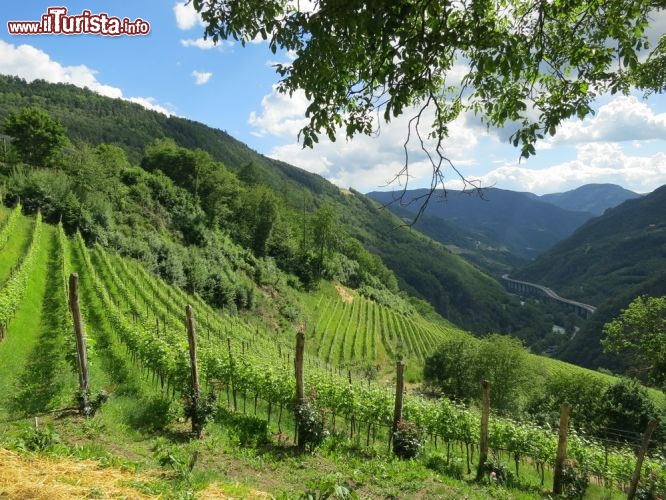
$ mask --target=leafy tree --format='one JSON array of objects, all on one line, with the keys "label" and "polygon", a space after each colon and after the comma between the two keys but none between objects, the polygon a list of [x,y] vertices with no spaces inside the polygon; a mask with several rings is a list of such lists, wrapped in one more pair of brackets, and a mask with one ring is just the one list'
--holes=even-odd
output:
[{"label": "leafy tree", "polygon": [[621,379],[620,381],[608,388],[602,397],[601,410],[603,428],[602,432],[607,438],[616,440],[636,442],[640,440],[640,436],[645,430],[651,418],[660,418],[659,411],[645,389],[634,379]]},{"label": "leafy tree", "polygon": [[237,204],[237,212],[239,239],[244,245],[250,247],[256,256],[261,257],[267,255],[269,240],[272,234],[273,229],[279,218],[278,200],[273,191],[269,188],[258,186],[245,193]]},{"label": "leafy tree", "polygon": [[[663,63],[666,53],[666,36],[650,51],[646,33],[652,12],[663,8],[663,3],[634,0],[539,1],[535,0],[473,0],[461,2],[428,2],[420,0],[381,0],[372,2],[332,0],[314,1],[315,9],[302,7],[300,3],[280,0],[192,0],[205,22],[205,36],[217,40],[234,38],[243,44],[258,38],[266,39],[272,52],[285,49],[296,55],[292,62],[275,65],[281,79],[278,89],[288,95],[302,89],[310,102],[306,115],[310,121],[301,131],[304,146],[311,146],[325,133],[332,141],[341,131],[348,137],[375,132],[378,124],[374,117],[380,113],[386,122],[406,112],[414,114],[409,124],[411,136],[421,137],[421,128],[425,126],[432,141],[431,148],[419,141],[418,147],[428,149],[433,169],[433,186],[444,179],[443,169],[448,164],[443,145],[450,123],[465,112],[473,112],[490,126],[510,125],[515,130],[511,139],[525,158],[535,153],[534,143],[546,134],[553,135],[562,122],[573,115],[582,118],[591,113],[593,98],[603,93],[627,92],[634,86],[661,93],[666,87],[666,74]],[[401,174],[408,180],[407,161]]]},{"label": "leafy tree", "polygon": [[523,347],[520,340],[504,335],[493,334],[481,340],[474,365],[476,381],[488,380],[490,384],[490,399],[492,408],[502,411],[515,410],[520,407],[521,399],[524,395],[525,385],[531,374],[531,370],[528,364],[527,352]]},{"label": "leafy tree", "polygon": [[491,406],[499,411],[517,410],[520,405],[526,381],[530,374],[530,368],[527,363],[527,353],[519,340],[508,336],[494,334],[480,340],[470,337],[463,337],[451,339],[442,344],[438,350],[426,360],[424,367],[424,378],[426,382],[440,388],[447,394],[456,399],[468,400],[479,396],[481,380],[489,380]]},{"label": "leafy tree", "polygon": [[448,396],[453,399],[465,401],[478,394],[478,382],[475,378],[472,368],[475,363],[478,350],[477,341],[470,336],[451,337],[440,345],[436,352],[426,359],[424,366],[424,379],[427,384],[439,388]]},{"label": "leafy tree", "polygon": [[600,395],[604,394],[608,387],[607,383],[599,377],[585,373],[573,372],[560,372],[548,377],[538,396],[531,400],[527,408],[528,413],[542,422],[556,427],[559,420],[560,408],[565,401],[571,405],[571,423],[577,429],[592,433],[597,431],[602,419],[603,412],[602,407],[602,399]]},{"label": "leafy tree", "polygon": [[261,173],[259,169],[254,162],[248,162],[239,170],[237,175],[239,180],[243,182],[248,185],[253,186],[261,183],[262,179]]},{"label": "leafy tree", "polygon": [[142,167],[151,172],[159,170],[173,180],[175,184],[189,191],[195,198],[199,198],[202,207],[205,211],[211,224],[216,225],[222,224],[231,215],[240,189],[238,179],[220,163],[215,161],[208,153],[202,150],[195,151],[178,146],[172,139],[163,139],[156,141],[146,149],[146,153],[141,162]]},{"label": "leafy tree", "polygon": [[614,352],[634,356],[635,362],[639,371],[648,370],[651,381],[666,387],[666,296],[658,297],[639,296],[631,302],[627,308],[623,310],[618,317],[603,327],[605,337],[602,341],[604,348],[607,352]]},{"label": "leafy tree", "polygon": [[26,163],[37,166],[45,166],[58,150],[68,142],[65,128],[60,122],[54,119],[47,113],[39,108],[32,107],[23,109],[9,114],[4,121],[4,132],[12,137],[12,145],[18,152],[22,160]]},{"label": "leafy tree", "polygon": [[326,204],[315,211],[312,221],[312,227],[317,266],[320,278],[324,271],[326,259],[329,255],[336,247],[340,239],[340,226],[338,216],[334,207],[330,204]]}]

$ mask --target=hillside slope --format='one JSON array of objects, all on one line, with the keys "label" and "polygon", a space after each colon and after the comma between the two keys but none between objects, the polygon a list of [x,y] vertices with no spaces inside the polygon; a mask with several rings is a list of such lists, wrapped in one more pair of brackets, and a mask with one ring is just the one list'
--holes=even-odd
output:
[{"label": "hillside slope", "polygon": [[549,286],[562,295],[595,305],[599,305],[627,289],[638,287],[666,270],[666,185],[643,197],[627,201],[616,207],[608,210],[600,217],[591,220],[582,226],[570,237],[562,241],[529,265],[515,273],[515,277]]},{"label": "hillside slope", "polygon": [[626,361],[618,357],[603,354],[600,341],[604,324],[618,315],[636,296],[644,294],[656,296],[666,295],[666,185],[643,197],[633,199],[607,211],[601,216],[587,222],[570,237],[556,245],[530,265],[516,272],[514,276],[549,286],[562,295],[595,305],[599,309],[558,356],[562,359],[593,368],[602,367],[621,370],[627,368]]},{"label": "hillside slope", "polygon": [[[429,301],[442,316],[478,334],[494,331],[507,332],[527,327],[529,322],[521,319],[519,325],[513,324],[511,309],[520,307],[496,281],[452,253],[443,246],[406,229],[400,229],[401,221],[359,193],[342,191],[319,176],[258,154],[223,132],[179,117],[168,117],[122,100],[107,98],[73,86],[36,81],[29,84],[17,78],[0,76],[0,121],[13,110],[26,106],[39,106],[63,123],[76,147],[82,144],[112,144],[124,148],[130,163],[163,170],[178,186],[189,190],[189,196],[202,198],[187,179],[180,179],[169,172],[170,165],[159,164],[165,158],[176,160],[193,155],[162,144],[159,158],[146,161],[146,148],[158,139],[171,138],[180,148],[201,148],[223,165],[214,168],[241,176],[249,166],[254,172],[250,186],[269,187],[281,208],[280,220],[284,222],[282,243],[299,236],[297,232],[317,209],[329,203],[340,216],[341,232],[362,242],[365,248],[380,256],[408,292]],[[111,201],[105,206],[91,199],[99,196],[90,193],[84,203],[98,206],[102,213],[98,218],[114,221],[117,226],[127,227],[122,239],[131,238],[133,223],[148,228],[162,225],[174,217],[174,208],[165,205],[147,220],[144,201],[130,208],[124,200]],[[127,190],[139,198],[135,179],[143,177],[136,170],[129,174],[121,173],[123,186],[114,187],[113,178],[106,187],[111,197],[129,196]],[[244,202],[232,188],[211,200],[212,204],[223,203],[242,218]],[[181,218],[185,218],[171,238],[188,231],[192,224],[198,224],[200,234],[191,237],[202,241],[202,225],[193,220],[193,208],[187,208]],[[222,173],[211,175],[215,182],[234,184],[233,179]],[[12,183],[24,186],[34,181],[18,179]],[[211,205],[205,200],[198,203],[205,212]],[[241,242],[242,237],[232,228],[231,237]],[[228,217],[228,213],[217,210],[218,218]],[[129,250],[132,255],[146,250],[134,248]],[[112,233],[100,241],[116,238]],[[284,244],[277,252],[285,252]]]}]

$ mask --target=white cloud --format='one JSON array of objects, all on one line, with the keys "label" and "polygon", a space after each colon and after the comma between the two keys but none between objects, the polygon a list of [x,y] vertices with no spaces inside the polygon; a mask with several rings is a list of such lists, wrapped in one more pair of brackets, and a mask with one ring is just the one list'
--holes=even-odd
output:
[{"label": "white cloud", "polygon": [[587,183],[615,183],[637,192],[650,192],[664,183],[666,179],[666,153],[659,152],[649,156],[636,156],[627,154],[619,144],[604,142],[596,142],[576,146],[577,154],[574,160],[556,164],[540,169],[508,163],[487,173],[482,177],[483,185],[495,185],[499,188],[524,190],[540,194],[569,190]]},{"label": "white cloud", "polygon": [[156,99],[152,97],[130,97],[125,99],[131,102],[138,104],[147,109],[161,113],[170,116],[173,114],[167,107],[157,104],[156,103]]},{"label": "white cloud", "polygon": [[666,113],[656,113],[644,102],[633,96],[616,96],[607,104],[601,106],[595,116],[581,120],[568,120],[560,127],[555,136],[546,142],[555,144],[588,142],[595,141],[629,141],[662,140],[666,135]]},{"label": "white cloud", "polygon": [[[284,138],[288,143],[273,148],[269,155],[323,176],[341,187],[353,187],[359,190],[375,189],[389,183],[403,167],[405,154],[403,146],[409,126],[409,120],[416,112],[406,111],[403,116],[396,118],[389,124],[382,123],[378,133],[372,136],[358,136],[351,140],[345,140],[344,132],[340,131],[337,142],[332,142],[324,135],[313,149],[304,149],[295,141],[299,130],[309,122],[304,116],[309,103],[303,92],[295,92],[291,97],[280,93],[274,87],[273,92],[263,97],[261,113],[254,112],[250,113],[249,122],[255,129],[255,135]],[[477,143],[477,132],[466,126],[462,118],[451,124],[449,137],[444,146],[445,152],[458,165],[470,164],[471,152]],[[404,182],[409,181],[410,186],[429,184],[433,169],[420,147],[412,127],[412,140],[408,146],[409,158],[409,178],[403,177],[397,181]],[[432,153],[434,144],[424,137],[433,115],[431,109],[424,113],[421,127],[426,145]]]},{"label": "white cloud", "polygon": [[198,48],[202,50],[210,50],[216,48],[222,51],[234,46],[234,42],[227,40],[223,40],[215,44],[211,38],[206,39],[202,38],[197,39],[181,39],[180,42],[182,46],[187,48],[192,47]]},{"label": "white cloud", "polygon": [[192,2],[184,3],[186,2],[179,2],[174,5],[173,10],[176,20],[178,28],[185,31],[190,29],[198,24],[202,26],[204,24],[196,10],[194,8]]},{"label": "white cloud", "polygon": [[207,83],[213,75],[213,73],[211,72],[200,72],[196,70],[192,71],[192,75],[195,79],[195,83],[198,85],[202,85]]},{"label": "white cloud", "polygon": [[121,89],[100,83],[96,78],[98,72],[84,65],[72,66],[64,66],[50,58],[48,54],[32,46],[25,44],[16,46],[0,39],[0,74],[16,75],[29,82],[39,78],[52,83],[68,83],[83,88],[87,88],[102,95],[113,98],[120,98],[137,103],[147,108],[168,115],[172,114],[169,110],[155,103],[154,97],[125,97]]},{"label": "white cloud", "polygon": [[[602,107],[592,123],[586,120],[576,132],[581,142],[575,142],[572,135],[565,144],[543,141],[536,146],[541,150],[549,149],[547,165],[540,154],[528,161],[519,162],[519,150],[499,140],[499,133],[484,131],[471,116],[460,117],[450,125],[449,137],[444,146],[445,153],[469,180],[476,179],[484,186],[496,185],[501,188],[535,192],[541,194],[571,189],[586,183],[616,183],[638,192],[649,192],[666,182],[666,154],[655,148],[653,142],[661,138],[658,133],[664,125],[665,115],[653,112],[642,102],[634,98],[621,97]],[[344,140],[344,133],[338,134],[338,142],[331,142],[325,136],[311,149],[304,149],[296,141],[297,133],[308,121],[303,117],[309,103],[301,91],[291,97],[278,93],[275,86],[272,92],[262,99],[260,112],[252,112],[248,120],[255,130],[254,135],[283,139],[283,143],[271,149],[269,155],[323,176],[341,187],[350,187],[363,191],[379,189],[389,183],[404,166],[403,144],[407,135],[409,119],[414,115],[414,110],[394,119],[390,124],[382,124],[380,133],[374,137],[359,136],[350,141]],[[408,184],[412,188],[430,186],[432,166],[419,147],[412,130],[412,141],[409,147],[409,178],[399,178],[393,186]],[[459,188],[463,185],[454,170],[445,165],[445,183],[447,188]],[[432,117],[432,112],[425,112],[422,125],[426,131]],[[574,152],[574,160],[564,161],[560,151]],[[493,161],[493,155],[508,156],[516,161]],[[638,129],[639,122],[644,130],[640,133],[628,133],[631,128]],[[573,134],[567,127],[575,126],[567,123],[564,131]]]},{"label": "white cloud", "polygon": [[264,96],[261,101],[262,109],[262,113],[251,112],[248,121],[249,124],[256,129],[254,134],[258,136],[272,135],[295,140],[300,129],[308,123],[305,114],[306,109],[309,104],[303,91],[297,91],[291,97],[277,91],[277,87],[275,84],[271,93]]}]

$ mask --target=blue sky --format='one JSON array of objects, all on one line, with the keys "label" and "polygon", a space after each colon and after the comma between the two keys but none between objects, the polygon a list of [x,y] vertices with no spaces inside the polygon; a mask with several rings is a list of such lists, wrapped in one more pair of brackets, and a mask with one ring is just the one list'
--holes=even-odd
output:
[{"label": "blue sky", "polygon": [[[404,162],[402,147],[408,117],[382,126],[380,136],[330,142],[324,139],[314,150],[302,150],[296,138],[307,102],[301,94],[289,98],[276,93],[274,86],[278,80],[271,63],[288,60],[288,54],[272,54],[265,43],[223,43],[215,47],[202,41],[203,28],[191,7],[172,1],[71,1],[55,4],[34,0],[27,2],[4,2],[0,32],[0,73],[86,86],[105,95],[131,100],[147,107],[195,120],[226,131],[259,152],[320,174],[342,187],[351,187],[364,192],[385,187]],[[666,183],[666,96],[653,96],[645,102],[639,94],[628,96],[604,96],[596,103],[596,115],[583,121],[570,120],[553,137],[537,146],[537,156],[519,163],[519,152],[508,144],[509,129],[488,131],[472,116],[463,116],[453,124],[446,150],[451,160],[466,177],[480,180],[483,185],[542,194],[563,191],[591,182],[613,182],[638,192],[648,192]],[[37,20],[54,5],[67,7],[70,15],[87,10],[133,20],[140,18],[150,23],[151,31],[147,36],[51,35],[9,35],[6,21]],[[417,156],[411,157],[409,187],[430,185],[430,167]],[[665,33],[666,16],[655,17],[651,34],[653,39]],[[450,170],[445,181],[448,188],[460,187],[457,176]],[[388,188],[402,187],[398,182]]]}]

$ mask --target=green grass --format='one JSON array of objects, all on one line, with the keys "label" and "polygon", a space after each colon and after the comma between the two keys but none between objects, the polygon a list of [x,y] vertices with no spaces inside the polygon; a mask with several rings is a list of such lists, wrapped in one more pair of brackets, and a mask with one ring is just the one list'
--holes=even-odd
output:
[{"label": "green grass", "polygon": [[48,225],[49,230],[42,235],[48,256],[45,274],[41,269],[37,269],[38,275],[45,275],[46,279],[41,307],[40,327],[37,331],[39,335],[20,373],[18,394],[12,404],[12,411],[21,414],[31,415],[54,409],[73,405],[78,382],[74,365],[67,358],[74,359],[74,330],[68,326],[68,317],[61,316],[69,314],[66,293],[63,287],[62,274],[62,254],[54,249],[57,244],[57,233]]},{"label": "green grass", "polygon": [[[46,333],[43,322],[45,295],[48,272],[49,256],[54,240],[55,231],[52,226],[44,225],[41,241],[25,295],[13,320],[9,323],[5,340],[0,345],[0,392],[0,412],[6,417],[14,396],[22,392],[23,387],[19,384],[22,372],[26,369],[30,370],[31,362],[30,357],[41,335]],[[19,227],[30,227],[25,223],[31,223],[32,219],[20,218]],[[16,243],[17,239],[12,238],[8,244]]]}]

